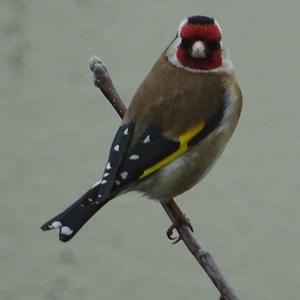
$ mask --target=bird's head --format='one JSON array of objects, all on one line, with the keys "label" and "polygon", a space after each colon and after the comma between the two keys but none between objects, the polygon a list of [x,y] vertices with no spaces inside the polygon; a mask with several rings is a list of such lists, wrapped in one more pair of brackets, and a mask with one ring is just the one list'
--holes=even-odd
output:
[{"label": "bird's head", "polygon": [[215,19],[203,16],[193,16],[185,19],[180,23],[177,34],[175,38],[168,47],[166,51],[166,55],[169,61],[176,66],[195,71],[208,71],[219,68],[223,66],[222,47],[221,38],[222,40],[222,34],[221,27]]}]

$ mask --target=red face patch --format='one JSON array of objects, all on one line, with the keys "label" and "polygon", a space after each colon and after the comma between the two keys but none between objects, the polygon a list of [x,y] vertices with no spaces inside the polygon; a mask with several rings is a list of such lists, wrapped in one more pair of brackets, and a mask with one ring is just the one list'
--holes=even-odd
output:
[{"label": "red face patch", "polygon": [[189,40],[201,40],[209,42],[212,41],[220,41],[222,36],[220,31],[218,27],[214,24],[185,24],[181,29],[180,33],[181,37]]},{"label": "red face patch", "polygon": [[[218,26],[214,24],[191,24],[187,23],[181,28],[180,35],[183,39],[188,41],[192,44],[198,40],[202,41],[207,45],[213,42],[220,42],[221,38],[222,38],[220,30]],[[210,50],[208,56],[205,58],[199,58],[191,57],[188,50],[181,46],[179,46],[176,53],[178,61],[184,66],[188,67],[192,69],[207,70],[211,70],[222,66],[222,49]]]},{"label": "red face patch", "polygon": [[176,53],[178,61],[184,66],[192,69],[207,70],[211,70],[219,67],[222,66],[222,51],[220,48],[219,50],[212,53],[211,54],[208,58],[202,59],[192,58],[194,57],[189,56],[185,50],[179,47],[178,48]]}]

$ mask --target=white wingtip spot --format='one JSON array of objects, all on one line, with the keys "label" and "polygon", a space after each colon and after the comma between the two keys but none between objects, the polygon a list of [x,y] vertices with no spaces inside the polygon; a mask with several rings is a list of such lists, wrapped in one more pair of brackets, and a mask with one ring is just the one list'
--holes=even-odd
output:
[{"label": "white wingtip spot", "polygon": [[140,155],[134,154],[130,156],[129,159],[132,160],[137,160],[141,157],[138,156]]},{"label": "white wingtip spot", "polygon": [[124,135],[129,135],[129,131],[127,127],[124,131]]},{"label": "white wingtip spot", "polygon": [[119,180],[115,180],[115,184],[118,186],[121,184]]},{"label": "white wingtip spot", "polygon": [[105,174],[104,172],[103,178],[104,178],[110,175],[109,174],[107,171]]},{"label": "white wingtip spot", "polygon": [[58,228],[62,227],[62,223],[59,221],[55,221],[51,224],[52,228]]},{"label": "white wingtip spot", "polygon": [[120,177],[124,180],[127,178],[128,174],[128,173],[129,172],[125,171],[121,173],[120,172]]},{"label": "white wingtip spot", "polygon": [[73,231],[70,227],[66,226],[63,226],[61,229],[61,234],[64,235],[69,235],[67,236],[72,235]]},{"label": "white wingtip spot", "polygon": [[107,183],[107,180],[102,180],[101,183],[101,185],[103,185]]},{"label": "white wingtip spot", "polygon": [[92,198],[88,198],[88,201],[91,202],[94,200]]},{"label": "white wingtip spot", "polygon": [[151,140],[150,135],[147,135],[145,139],[143,141],[144,144],[149,143]]},{"label": "white wingtip spot", "polygon": [[109,170],[112,168],[111,165],[111,163],[109,161],[106,166],[106,169]]},{"label": "white wingtip spot", "polygon": [[98,193],[98,198],[101,198],[103,196],[99,194]]},{"label": "white wingtip spot", "polygon": [[117,144],[116,146],[115,144],[114,151],[118,152],[120,148],[121,147]]}]

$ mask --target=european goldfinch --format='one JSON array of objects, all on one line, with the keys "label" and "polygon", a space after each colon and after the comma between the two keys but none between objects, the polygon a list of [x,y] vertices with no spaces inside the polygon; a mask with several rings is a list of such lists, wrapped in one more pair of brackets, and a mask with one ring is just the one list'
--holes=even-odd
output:
[{"label": "european goldfinch", "polygon": [[242,104],[242,94],[234,74],[232,62],[224,50],[221,42],[222,32],[219,24],[215,19],[203,16],[193,16],[185,19],[180,23],[176,36],[162,54],[138,89],[118,130],[113,141],[103,175],[91,188],[73,204],[64,211],[47,222],[42,226],[43,230],[59,228],[59,239],[65,242],[71,239],[86,222],[101,208],[108,202],[120,194],[131,191],[138,191],[153,199],[164,202],[190,189],[204,177],[211,168],[224,149],[238,122]]}]

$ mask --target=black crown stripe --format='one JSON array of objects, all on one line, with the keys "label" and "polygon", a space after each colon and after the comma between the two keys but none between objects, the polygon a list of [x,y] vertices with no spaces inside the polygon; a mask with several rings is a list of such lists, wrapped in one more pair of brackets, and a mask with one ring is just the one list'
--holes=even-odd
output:
[{"label": "black crown stripe", "polygon": [[214,24],[214,19],[209,17],[203,16],[192,16],[188,18],[188,24]]}]

